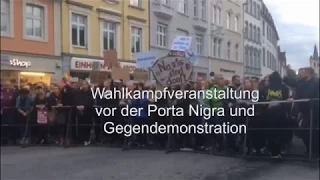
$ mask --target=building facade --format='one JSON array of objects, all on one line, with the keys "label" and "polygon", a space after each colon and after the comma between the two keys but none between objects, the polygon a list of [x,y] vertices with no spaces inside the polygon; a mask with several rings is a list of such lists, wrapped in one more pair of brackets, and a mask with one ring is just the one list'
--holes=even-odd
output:
[{"label": "building facade", "polygon": [[275,25],[272,16],[269,11],[265,4],[261,1],[262,7],[261,11],[262,29],[262,75],[263,77],[275,71],[278,71],[281,75],[282,66],[281,68],[281,63],[279,59],[279,53],[278,48],[279,36]]},{"label": "building facade", "polygon": [[20,84],[42,82],[48,84],[52,82],[57,82],[62,78],[61,69],[61,33],[60,28],[61,20],[60,16],[61,12],[60,4],[56,1],[38,0],[22,0],[18,1],[14,0],[1,0],[1,80],[9,80],[14,83]]},{"label": "building facade", "polygon": [[158,58],[164,57],[169,53],[172,44],[176,36],[192,36],[192,46],[191,51],[197,55],[197,61],[194,66],[193,79],[208,79],[210,70],[208,57],[209,55],[209,34],[210,32],[208,24],[209,18],[209,1],[203,0],[152,0],[150,6],[150,40],[151,50],[155,52]]},{"label": "building facade", "polygon": [[261,29],[262,24],[261,19],[262,19],[261,12],[261,0],[248,0],[244,5],[244,21],[245,31],[244,29],[245,35],[245,45],[244,52],[245,56],[244,67],[244,73],[246,77],[261,77],[262,75],[261,68],[262,62],[261,64],[262,52],[262,34],[261,36],[262,27]]},{"label": "building facade", "polygon": [[[77,0],[62,0],[62,35],[63,69],[63,73],[82,79],[88,78],[92,69],[92,62],[99,62],[103,65],[103,58],[104,50],[109,50],[116,49],[120,66],[129,66],[134,73],[135,67],[135,53],[149,51],[149,1],[137,0],[130,0],[126,1],[116,0],[101,0],[97,1]],[[101,70],[112,71],[107,68]]]},{"label": "building facade", "polygon": [[313,54],[310,58],[309,63],[310,61],[310,67],[312,67],[313,68],[315,73],[318,78],[319,76],[319,69],[320,57],[319,55],[317,46],[315,44]]},{"label": "building facade", "polygon": [[232,0],[216,0],[214,1],[207,1],[210,2],[210,18],[209,22],[210,32],[210,39],[209,43],[210,51],[209,55],[210,63],[210,70],[216,74],[220,74],[224,75],[225,79],[230,80],[233,75],[238,75],[243,78],[243,32],[243,10],[242,1]]}]

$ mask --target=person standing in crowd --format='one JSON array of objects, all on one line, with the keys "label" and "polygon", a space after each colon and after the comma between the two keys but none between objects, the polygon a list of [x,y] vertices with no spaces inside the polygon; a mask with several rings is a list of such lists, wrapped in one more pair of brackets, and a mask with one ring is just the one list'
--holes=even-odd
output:
[{"label": "person standing in crowd", "polygon": [[289,90],[283,83],[280,74],[277,72],[273,72],[269,77],[269,86],[267,90],[266,100],[270,102],[268,105],[267,114],[266,112],[267,118],[267,129],[268,127],[267,134],[268,148],[271,152],[272,158],[281,158],[281,151],[284,146],[284,141],[283,137],[284,133],[283,128],[286,128],[286,123],[287,123],[286,119],[289,111],[288,104],[284,103],[278,103],[275,101],[281,101],[289,99]]},{"label": "person standing in crowd", "polygon": [[[237,146],[237,142],[236,142],[238,135],[239,134],[233,134],[231,133],[226,135],[227,144],[228,148],[228,152],[231,153],[235,152],[239,152],[239,148]],[[229,89],[231,89],[235,91],[239,91],[240,90],[241,82],[240,76],[236,75],[235,74],[232,78],[231,85],[230,83]],[[228,117],[226,118],[229,122],[230,124],[231,125],[239,124],[239,117],[233,117],[226,115]],[[228,99],[229,103],[228,103],[229,108],[234,108],[237,106],[236,103],[235,99]],[[229,112],[227,109],[227,114],[229,114]]]},{"label": "person standing in crowd", "polygon": [[[75,112],[75,108],[71,107],[74,105],[75,94],[75,90],[72,87],[70,82],[64,79],[61,84],[59,96],[60,101],[62,106],[68,107],[69,108],[60,107],[62,108],[57,108],[57,112],[62,114],[63,117],[60,122],[58,126],[59,132],[58,132],[60,139],[61,137],[60,143],[61,145],[65,143],[69,144],[72,138],[74,138],[73,134],[68,131],[67,130],[68,126],[67,124],[70,123],[74,123],[75,115],[74,117]],[[74,129],[74,126],[69,129]],[[66,135],[66,132],[70,133]]]},{"label": "person standing in crowd", "polygon": [[[203,80],[203,81],[200,82],[200,87],[197,88],[197,90],[202,91],[204,92],[202,94],[201,92],[198,100],[198,104],[201,105],[202,105],[203,108],[210,108],[210,104],[209,103],[206,99],[206,91],[208,91],[209,82]],[[212,138],[211,135],[203,135],[199,134],[198,136],[197,134],[197,146],[204,150],[209,148],[207,142],[205,142],[205,139],[210,138]],[[202,116],[201,119],[201,123],[203,126],[206,122],[206,118],[205,120]],[[211,137],[206,137],[209,136]]]},{"label": "person standing in crowd", "polygon": [[253,87],[253,89],[258,89],[259,85],[259,78],[255,77],[252,77],[251,80]]},{"label": "person standing in crowd", "polygon": [[75,96],[76,98],[74,99],[76,108],[76,116],[78,123],[80,126],[78,127],[79,131],[77,135],[78,135],[78,140],[83,143],[86,146],[90,144],[90,140],[89,142],[92,127],[93,123],[93,115],[94,111],[93,110],[94,100],[90,91],[88,82],[84,80],[81,85],[81,89],[80,90],[76,92]]},{"label": "person standing in crowd", "polygon": [[[207,91],[212,91],[213,96],[215,94],[214,91],[216,91],[218,95],[220,91],[226,91],[227,89],[227,85],[226,87],[223,75],[219,74],[218,74],[214,76],[215,80],[215,85],[210,89]],[[219,99],[218,97],[214,97],[214,96],[210,99],[208,99],[209,103],[211,108],[222,108],[231,107],[232,103],[228,104],[228,103],[229,102],[224,99]],[[213,148],[216,147],[218,151],[222,151],[224,147],[223,144],[224,139],[224,135],[222,134],[215,134],[214,137]],[[209,124],[221,124],[225,121],[225,117],[217,116],[217,114],[216,114],[209,120]]]},{"label": "person standing in crowd", "polygon": [[[310,128],[311,120],[312,118],[313,131],[312,136],[312,147],[311,151],[313,156],[319,156],[319,104],[319,100],[313,100],[309,102],[304,102],[296,103],[299,114],[297,119],[301,120],[301,128]],[[297,86],[296,93],[296,99],[319,99],[319,81],[314,78],[314,72],[312,68],[303,68],[299,70],[299,77],[300,79]],[[302,138],[307,150],[306,155],[309,155],[309,151],[310,135],[309,130],[304,130],[302,134]],[[312,108],[312,114],[309,113]],[[318,128],[318,130],[314,130],[314,129]]]},{"label": "person standing in crowd", "polygon": [[19,95],[16,100],[16,106],[18,113],[17,122],[15,123],[19,129],[14,133],[17,135],[15,139],[22,138],[22,139],[21,143],[24,144],[24,143],[28,143],[30,136],[30,127],[29,129],[30,121],[30,114],[33,109],[33,99],[30,94],[28,86],[24,86],[21,90]]},{"label": "person standing in crowd", "polygon": [[[138,125],[141,127],[144,125],[148,125],[148,119],[149,121],[148,112],[148,108],[149,100],[147,99],[148,98],[143,96],[139,99],[133,99],[132,102],[131,107],[137,109],[142,108],[142,111],[132,118],[133,119],[133,123]],[[135,135],[137,139],[137,145],[143,147],[145,147],[147,144],[147,134],[143,133],[145,134],[140,133]],[[144,90],[144,86],[142,83],[138,83],[137,88],[136,87],[135,91],[142,91]]]},{"label": "person standing in crowd", "polygon": [[32,138],[33,136],[36,140],[36,144],[46,144],[48,139],[47,140],[48,130],[48,122],[43,124],[38,122],[38,118],[42,118],[40,117],[39,117],[41,113],[47,113],[47,100],[46,95],[44,91],[38,91],[34,99],[34,110],[33,112],[32,123],[30,123],[36,125],[32,127]]},{"label": "person standing in crowd", "polygon": [[[57,117],[57,112],[55,106],[61,106],[60,102],[59,101],[59,88],[55,86],[54,85],[51,89],[51,91],[48,98],[47,97],[48,113],[48,118],[50,125],[51,129],[50,127],[51,132],[56,144],[59,144],[64,141],[63,140],[64,136],[60,136],[59,132],[60,124],[61,119],[64,119],[63,115],[58,118]],[[62,126],[61,128],[63,128]]]},{"label": "person standing in crowd", "polygon": [[[110,99],[104,98],[100,99],[99,97],[97,100],[97,106],[99,106],[102,108],[108,108],[112,109],[113,108],[117,108],[117,109],[114,115],[110,116],[105,116],[103,115],[99,117],[96,118],[100,119],[96,121],[102,122],[101,123],[101,127],[98,129],[96,128],[97,141],[99,142],[99,140],[103,143],[105,143],[107,141],[112,144],[115,142],[118,137],[118,135],[116,134],[109,135],[105,133],[104,134],[103,128],[105,123],[108,122],[112,122],[116,124],[120,124],[121,121],[119,120],[121,119],[119,105],[119,97],[114,98]],[[112,93],[115,87],[113,81],[114,80],[107,80],[99,87],[101,91],[104,87],[105,90],[110,90]],[[100,139],[99,137],[100,135]]]},{"label": "person standing in crowd", "polygon": [[15,102],[17,94],[16,90],[12,88],[10,82],[6,80],[2,82],[1,95],[1,125],[8,124],[9,126],[5,127],[1,126],[1,140],[6,140],[6,143],[10,144],[14,144],[15,143],[13,126],[10,126],[14,124],[14,120],[16,119],[16,115]]}]

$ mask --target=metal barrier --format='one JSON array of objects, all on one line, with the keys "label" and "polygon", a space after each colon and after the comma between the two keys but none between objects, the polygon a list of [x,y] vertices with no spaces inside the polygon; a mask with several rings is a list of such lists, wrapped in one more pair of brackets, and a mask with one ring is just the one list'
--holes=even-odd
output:
[{"label": "metal barrier", "polygon": [[[310,119],[308,119],[309,123],[309,127],[288,128],[249,128],[249,118],[247,115],[246,120],[246,126],[248,130],[248,132],[251,130],[266,131],[270,130],[285,131],[309,131],[308,143],[308,147],[306,147],[308,151],[308,157],[307,159],[303,158],[297,158],[297,160],[308,160],[309,162],[314,160],[319,161],[319,158],[315,159],[313,159],[313,148],[314,146],[318,146],[318,150],[317,150],[319,153],[319,144],[315,145],[313,140],[314,136],[314,130],[316,134],[317,132],[319,138],[319,121],[318,123],[318,127],[314,127],[315,118],[314,109],[313,105],[310,105],[309,116]],[[319,99],[301,99],[297,100],[293,100],[279,101],[263,102],[249,103],[250,105],[254,105],[254,106],[258,105],[262,105],[283,104],[304,103],[309,103],[317,101],[319,104]],[[245,137],[244,141],[243,152],[242,156],[246,158],[250,157],[254,157],[253,156],[248,155],[246,151],[244,150],[247,148],[248,142],[248,133],[245,133]],[[257,158],[262,158],[264,157],[260,157],[254,156]],[[316,143],[319,143],[319,139],[318,139]],[[318,122],[319,120],[319,114],[318,116]],[[301,137],[302,139],[307,137]],[[303,119],[305,120],[307,121],[307,119]]]},{"label": "metal barrier", "polygon": [[[66,125],[64,140],[63,143],[63,147],[67,148],[75,144],[71,142],[73,130],[75,130],[76,138],[78,138],[79,134],[79,127],[86,126],[90,126],[95,134],[94,130],[98,125],[101,129],[103,127],[103,123],[100,118],[100,124],[95,123],[96,114],[92,111],[92,122],[89,124],[81,124],[78,119],[77,112],[73,106],[54,106],[53,108],[58,114],[61,109],[69,109],[67,110],[63,110],[63,114],[68,114],[63,118],[66,118],[65,126]],[[298,131],[305,130],[309,130],[309,153],[308,160],[312,162],[313,135],[313,131],[319,131],[319,127],[315,128],[313,120],[313,110],[311,107],[310,112],[310,128],[288,128],[282,129],[291,131],[298,130]],[[29,142],[26,142],[30,135],[30,127],[39,126],[38,124],[32,124],[31,122],[32,116],[30,112],[26,119],[25,130],[22,139],[21,147],[27,147]],[[299,103],[304,102],[319,101],[319,99],[302,99],[304,100],[281,101],[269,102],[265,102],[249,103],[256,106],[272,104],[277,103]],[[134,135],[129,137],[124,137],[124,140],[122,148],[123,150],[127,150],[131,149],[131,145],[134,140]],[[177,150],[172,148],[173,136],[172,134],[168,134],[167,144],[165,149],[167,153],[171,152]],[[248,155],[245,150],[248,144],[248,134],[244,134],[244,140],[242,157],[252,157],[250,154]],[[266,128],[249,128],[250,121],[248,115],[245,119],[245,123],[247,127],[249,133],[250,130],[271,130]],[[1,128],[8,127],[17,127],[22,125],[18,124],[3,124],[1,120]],[[121,117],[125,119],[125,123],[129,124],[133,124],[133,121],[131,117]],[[1,109],[4,114],[6,109],[15,109],[15,107],[6,107]],[[170,116],[170,124],[173,124],[174,118],[173,116]],[[210,151],[206,151],[206,153],[215,154],[211,149]],[[47,125],[48,127],[52,124],[48,123]],[[90,137],[87,139],[92,139],[90,132]],[[48,128],[48,133],[49,135],[50,128]],[[94,106],[93,108],[100,107],[98,106]],[[12,113],[17,113],[16,110]],[[282,130],[278,128],[277,130]],[[36,111],[36,109],[33,110]]]}]

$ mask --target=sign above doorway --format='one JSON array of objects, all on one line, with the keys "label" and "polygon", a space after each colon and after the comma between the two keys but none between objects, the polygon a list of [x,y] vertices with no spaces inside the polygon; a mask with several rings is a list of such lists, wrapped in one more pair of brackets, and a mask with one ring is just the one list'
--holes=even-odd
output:
[{"label": "sign above doorway", "polygon": [[10,60],[10,65],[12,66],[16,66],[23,67],[27,68],[31,66],[31,62],[25,61],[20,61],[17,59],[14,59]]}]

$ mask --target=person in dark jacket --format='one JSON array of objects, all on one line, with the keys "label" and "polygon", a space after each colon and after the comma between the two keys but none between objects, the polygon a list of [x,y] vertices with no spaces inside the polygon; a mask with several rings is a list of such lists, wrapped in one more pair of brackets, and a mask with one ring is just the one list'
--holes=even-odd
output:
[{"label": "person in dark jacket", "polygon": [[9,125],[13,125],[15,123],[16,117],[15,101],[17,96],[17,92],[14,88],[10,87],[12,86],[9,81],[4,81],[2,82],[1,95],[1,125],[7,124],[10,126],[4,127],[6,126],[1,126],[1,141],[5,143],[11,144],[15,144],[15,138],[14,129],[15,127]]},{"label": "person in dark jacket", "polygon": [[[312,124],[314,129],[318,128],[318,130],[313,130],[312,136],[313,141],[312,142],[312,147],[311,152],[313,156],[319,156],[319,86],[319,81],[314,78],[314,72],[312,68],[304,68],[299,70],[299,75],[300,79],[297,85],[296,92],[296,99],[318,99],[318,100],[313,100],[309,102],[304,102],[296,103],[299,114],[297,119],[301,120],[301,128],[310,128],[311,120],[312,118]],[[310,143],[310,135],[309,130],[304,130],[301,135],[307,151],[305,154],[309,155],[310,148],[309,150]],[[312,116],[309,115],[312,108]]]},{"label": "person in dark jacket", "polygon": [[81,88],[80,90],[76,92],[74,102],[75,100],[76,112],[76,117],[79,125],[78,130],[79,130],[77,134],[79,142],[84,143],[84,145],[90,145],[90,140],[89,142],[92,127],[93,123],[93,110],[94,100],[92,96],[91,91],[89,88],[90,87],[87,81],[83,80],[81,84]]},{"label": "person in dark jacket", "polygon": [[[148,116],[148,108],[149,100],[146,98],[148,97],[142,97],[139,99],[133,99],[131,104],[131,108],[139,109],[140,108],[144,108],[136,116],[132,117],[133,121],[133,123],[141,126],[145,124],[148,124],[149,117]],[[147,144],[147,135],[145,134],[137,134],[136,137],[137,137],[137,141],[139,146],[146,146]],[[141,83],[140,82],[137,86],[137,89],[134,91],[141,91],[144,89],[144,85]]]},{"label": "person in dark jacket", "polygon": [[[98,127],[94,130],[97,136],[97,142],[101,141],[103,143],[110,143],[112,144],[119,140],[119,135],[115,133],[116,134],[109,135],[105,133],[104,134],[103,128],[105,123],[108,122],[113,122],[115,125],[123,123],[121,121],[119,102],[120,102],[119,97],[117,97],[113,99],[101,98],[103,99],[98,98],[96,101],[97,101],[97,106],[101,107],[102,108],[108,108],[112,109],[113,108],[117,108],[114,115],[112,116],[104,116],[103,114],[99,117],[96,118],[96,122],[102,125],[101,126],[101,127],[96,126]],[[112,90],[112,93],[115,88],[116,88],[114,84],[113,80],[108,80],[96,88],[100,88],[101,92],[102,91],[104,87],[105,90]]]},{"label": "person in dark jacket", "polygon": [[26,139],[30,138],[30,131],[31,133],[29,126],[31,122],[30,121],[30,113],[32,112],[33,108],[33,99],[30,94],[29,92],[29,88],[27,85],[20,90],[20,95],[17,97],[16,102],[16,108],[18,112],[17,123],[19,129],[17,132],[16,130],[17,138],[22,138],[21,144],[22,143],[29,143],[27,142],[28,140]]},{"label": "person in dark jacket", "polygon": [[283,84],[281,76],[278,72],[273,72],[269,77],[269,84],[266,96],[266,100],[270,102],[268,106],[267,113],[267,128],[270,128],[267,131],[268,147],[271,152],[273,158],[281,158],[281,151],[284,146],[283,132],[283,128],[286,128],[286,121],[290,106],[286,103],[279,103],[276,101],[281,101],[289,99],[289,91],[288,87]]},{"label": "person in dark jacket", "polygon": [[[62,118],[59,124],[59,133],[60,137],[63,137],[63,140],[60,141],[60,144],[66,143],[68,144],[74,137],[74,131],[69,131],[67,131],[68,126],[68,122],[70,124],[75,122],[75,108],[71,108],[74,104],[75,92],[76,90],[72,88],[70,82],[65,81],[61,87],[60,90],[59,94],[59,98],[60,102],[63,107],[59,108],[56,108],[57,112],[62,114]],[[71,130],[76,129],[74,128],[70,128],[70,130]],[[70,107],[66,107],[69,106],[71,106]],[[65,133],[68,132],[68,134]]]}]

